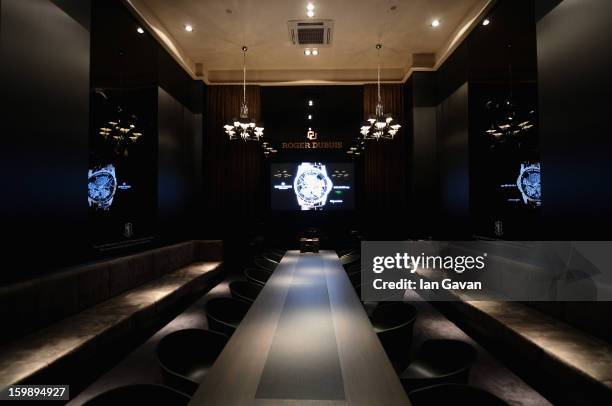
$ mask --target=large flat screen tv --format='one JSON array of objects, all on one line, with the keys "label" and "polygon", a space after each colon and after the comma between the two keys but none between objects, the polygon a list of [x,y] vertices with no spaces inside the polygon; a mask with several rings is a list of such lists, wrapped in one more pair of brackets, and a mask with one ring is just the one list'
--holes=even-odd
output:
[{"label": "large flat screen tv", "polygon": [[340,210],[354,210],[354,165],[350,163],[304,162],[294,163],[271,163],[271,210],[315,210],[319,211]]}]

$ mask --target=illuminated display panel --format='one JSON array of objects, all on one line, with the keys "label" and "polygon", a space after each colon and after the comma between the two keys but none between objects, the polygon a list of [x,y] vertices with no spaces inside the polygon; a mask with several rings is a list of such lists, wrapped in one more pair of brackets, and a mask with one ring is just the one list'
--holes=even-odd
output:
[{"label": "illuminated display panel", "polygon": [[354,210],[354,165],[350,163],[300,162],[298,163],[279,163],[271,164],[271,209],[278,210],[317,211],[344,210]]}]

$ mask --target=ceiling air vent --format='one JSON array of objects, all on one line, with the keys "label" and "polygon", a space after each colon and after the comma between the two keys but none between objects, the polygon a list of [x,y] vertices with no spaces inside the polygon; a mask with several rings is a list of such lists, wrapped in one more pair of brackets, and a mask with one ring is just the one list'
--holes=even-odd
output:
[{"label": "ceiling air vent", "polygon": [[332,42],[332,36],[333,20],[288,20],[289,38],[292,44],[296,46],[317,46],[321,47],[330,46]]}]

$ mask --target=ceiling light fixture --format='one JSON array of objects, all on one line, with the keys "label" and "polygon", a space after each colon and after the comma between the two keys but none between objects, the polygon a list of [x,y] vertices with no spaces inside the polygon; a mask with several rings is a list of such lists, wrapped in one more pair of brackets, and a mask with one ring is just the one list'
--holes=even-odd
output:
[{"label": "ceiling light fixture", "polygon": [[140,34],[144,34],[145,31],[144,31],[142,27],[138,27],[137,30],[138,33]]},{"label": "ceiling light fixture", "polygon": [[317,50],[316,48],[312,50],[312,55],[314,56],[318,56],[319,53],[318,48]]},{"label": "ceiling light fixture", "polygon": [[308,116],[308,120],[312,120],[312,116],[310,113]]},{"label": "ceiling light fixture", "polygon": [[314,9],[315,11],[315,7],[313,3],[309,2],[306,7],[307,11],[306,13],[309,18],[315,17],[314,16],[315,14]]},{"label": "ceiling light fixture", "polygon": [[312,52],[311,51],[309,48],[306,48],[304,51],[304,55],[309,56],[310,56]]},{"label": "ceiling light fixture", "polygon": [[260,141],[263,136],[264,128],[257,125],[254,118],[249,118],[249,112],[246,95],[246,55],[247,47],[243,46],[241,49],[243,53],[243,99],[240,105],[240,119],[235,118],[229,123],[224,126],[225,131],[228,135],[230,140],[242,139],[244,141]]},{"label": "ceiling light fixture", "polygon": [[308,103],[309,106],[313,106],[314,102],[313,104],[313,100],[309,100]]},{"label": "ceiling light fixture", "polygon": [[191,32],[193,31],[193,29],[192,25],[188,24],[186,24],[184,28],[186,30],[184,31]]},{"label": "ceiling light fixture", "polygon": [[385,139],[392,140],[401,127],[401,125],[394,120],[390,114],[384,114],[384,109],[381,96],[380,83],[380,53],[382,48],[382,44],[377,44],[376,47],[378,55],[377,78],[377,99],[376,111],[374,115],[370,115],[368,119],[363,124],[360,132],[364,140],[376,140]]},{"label": "ceiling light fixture", "polygon": [[435,19],[431,22],[431,26],[434,28],[436,28],[440,26],[440,20],[436,19]]},{"label": "ceiling light fixture", "polygon": [[484,19],[482,23],[483,26],[488,26],[490,24],[490,20],[488,19]]}]

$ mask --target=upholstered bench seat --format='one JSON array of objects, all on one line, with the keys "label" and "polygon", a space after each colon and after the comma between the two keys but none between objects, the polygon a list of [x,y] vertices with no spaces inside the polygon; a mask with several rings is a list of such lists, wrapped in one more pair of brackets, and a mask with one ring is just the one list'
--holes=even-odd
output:
[{"label": "upholstered bench seat", "polygon": [[506,354],[505,361],[528,382],[556,404],[588,405],[600,403],[604,398],[609,405],[612,400],[612,345],[542,313],[523,304],[514,302],[486,301],[473,301],[466,295],[458,295],[465,300],[456,302],[441,302],[435,303],[447,316],[480,342],[491,347],[499,356]]},{"label": "upholstered bench seat", "polygon": [[[222,270],[222,261],[197,261],[168,272],[145,283],[118,294],[60,320],[0,345],[0,388],[19,383],[72,383],[65,380],[79,381],[79,373],[86,374],[92,363],[98,362],[118,351],[125,342],[153,332],[181,309],[175,309],[182,301],[197,297],[214,285],[219,278]],[[136,255],[142,257],[148,255],[152,257],[151,264],[164,252],[170,256],[174,254],[163,248]],[[69,286],[72,279],[82,277],[82,271],[72,271],[62,277]],[[120,263],[122,258],[100,264],[102,269],[109,269],[110,262]],[[207,242],[188,242],[193,253],[193,245]],[[205,255],[221,259],[220,250],[215,255]],[[173,247],[179,251],[185,248],[182,244]],[[122,259],[127,262],[135,260],[133,256]],[[184,261],[189,262],[195,257],[192,255]],[[87,279],[96,279],[95,274]],[[28,317],[23,312],[20,317]],[[164,261],[170,269],[168,261]]]}]

